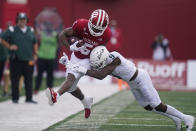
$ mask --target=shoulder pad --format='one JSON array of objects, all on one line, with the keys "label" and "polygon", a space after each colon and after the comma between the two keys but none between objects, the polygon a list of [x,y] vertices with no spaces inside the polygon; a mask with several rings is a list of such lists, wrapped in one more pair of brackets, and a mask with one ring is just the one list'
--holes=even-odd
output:
[{"label": "shoulder pad", "polygon": [[119,54],[117,51],[113,51],[109,53],[115,56],[115,58],[120,56],[120,52]]},{"label": "shoulder pad", "polygon": [[14,27],[13,26],[9,26],[8,29],[11,31],[9,32],[14,32]]}]

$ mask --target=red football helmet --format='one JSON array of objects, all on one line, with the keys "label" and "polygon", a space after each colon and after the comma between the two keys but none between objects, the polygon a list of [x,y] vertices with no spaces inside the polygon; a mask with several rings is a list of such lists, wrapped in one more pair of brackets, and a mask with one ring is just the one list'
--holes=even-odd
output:
[{"label": "red football helmet", "polygon": [[93,11],[93,13],[92,13],[88,23],[89,33],[90,31],[91,35],[96,36],[101,36],[103,34],[109,23],[109,19],[108,15],[105,11],[101,9],[96,9],[98,10]]}]

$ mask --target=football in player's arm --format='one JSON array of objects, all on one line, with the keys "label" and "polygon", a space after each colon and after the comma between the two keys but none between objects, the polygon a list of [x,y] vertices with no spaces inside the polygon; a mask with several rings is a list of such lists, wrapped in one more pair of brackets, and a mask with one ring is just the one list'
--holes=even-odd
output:
[{"label": "football in player's arm", "polygon": [[75,48],[77,50],[77,47],[79,47],[83,45],[84,43],[82,40],[78,41],[77,45],[75,42],[75,45],[73,44],[75,47],[76,45],[76,47],[72,49],[71,50],[70,45],[69,38],[73,37],[78,38],[77,34],[76,33],[72,28],[73,27],[70,27],[63,30],[63,31],[59,33],[59,38],[60,42],[66,46],[66,48],[72,51],[74,51]]},{"label": "football in player's arm", "polygon": [[144,109],[166,116],[174,121],[175,125],[176,125],[177,131],[182,131],[182,126],[181,122],[184,121],[185,125],[186,125],[187,131],[191,131],[193,129],[194,123],[195,118],[191,115],[187,115],[183,113],[171,106],[162,103],[157,91],[156,90],[153,85],[151,79],[149,75],[145,70],[136,68],[135,64],[125,58],[120,54],[117,52],[110,52],[110,54],[104,46],[99,46],[95,48],[91,51],[90,58],[90,62],[92,69],[96,69],[94,70],[88,70],[80,65],[74,64],[70,62],[67,63],[67,68],[69,68],[74,71],[82,73],[89,76],[94,77],[98,79],[102,79],[106,77],[108,75],[112,75],[116,77],[120,78],[125,81],[130,85],[131,89],[132,92],[136,100]]}]

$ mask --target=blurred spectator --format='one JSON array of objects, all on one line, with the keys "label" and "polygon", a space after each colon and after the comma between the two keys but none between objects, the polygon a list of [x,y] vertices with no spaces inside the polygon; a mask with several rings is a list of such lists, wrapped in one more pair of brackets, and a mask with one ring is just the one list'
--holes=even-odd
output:
[{"label": "blurred spectator", "polygon": [[[46,21],[49,22],[52,27],[51,27],[53,31],[57,32],[57,34],[63,30],[64,28],[64,26],[62,18],[58,12],[59,11],[55,8],[44,8],[35,18],[35,26],[37,37],[40,41],[40,38],[42,34],[42,32],[46,30]],[[57,52],[57,56],[58,56],[58,55],[60,51],[61,50],[62,50],[64,49],[59,47],[61,46],[58,46]],[[58,69],[59,64],[56,62],[55,63],[55,70],[59,70]],[[57,57],[56,58],[55,62],[56,61],[58,61],[58,57]],[[57,43],[59,44],[59,42]]]},{"label": "blurred spectator", "polygon": [[110,28],[112,33],[112,36],[110,40],[107,44],[107,49],[110,51],[119,51],[121,49],[122,45],[120,44],[122,44],[122,40],[121,35],[122,37],[120,29],[117,27],[117,21],[115,20],[111,20],[110,24]]},{"label": "blurred spectator", "polygon": [[10,50],[10,65],[11,81],[12,95],[12,99],[13,103],[18,103],[19,97],[19,80],[22,75],[24,76],[25,89],[26,93],[26,102],[29,103],[38,103],[32,100],[32,78],[33,72],[34,60],[36,59],[37,49],[37,45],[34,33],[34,29],[32,27],[28,26],[27,27],[28,18],[26,14],[24,13],[17,13],[16,20],[16,26],[11,26],[3,33],[2,38],[2,44]]},{"label": "blurred spectator", "polygon": [[155,38],[155,40],[152,45],[153,50],[153,54],[152,56],[153,60],[170,60],[172,59],[172,55],[169,47],[169,43],[168,39],[163,36],[162,34],[158,34]]},{"label": "blurred spectator", "polygon": [[[0,83],[1,81],[3,76],[5,64],[7,59],[8,53],[8,51],[6,47],[5,48],[3,44],[2,46],[1,40],[2,42],[1,38],[2,32],[3,34],[1,27],[0,29]],[[3,88],[3,96],[7,96],[8,94],[8,89]]]},{"label": "blurred spectator", "polygon": [[43,73],[46,71],[47,75],[46,80],[46,84],[48,88],[52,88],[53,86],[53,82],[54,78],[53,75],[55,64],[57,53],[58,46],[57,41],[57,32],[54,31],[52,27],[53,27],[51,23],[48,21],[47,20],[44,24],[45,29],[41,32],[40,37],[40,46],[38,52],[38,59],[37,63],[38,73],[36,80],[35,90],[34,93],[37,94],[40,88],[40,87],[42,80]]}]

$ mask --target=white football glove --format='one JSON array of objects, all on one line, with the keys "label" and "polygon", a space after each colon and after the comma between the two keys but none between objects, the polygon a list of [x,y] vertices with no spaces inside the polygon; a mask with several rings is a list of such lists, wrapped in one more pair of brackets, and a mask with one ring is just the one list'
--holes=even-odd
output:
[{"label": "white football glove", "polygon": [[84,74],[88,73],[87,72],[87,69],[84,67],[77,64],[73,64],[70,62],[68,62],[66,66],[68,68],[72,70],[73,71],[78,72]]},{"label": "white football glove", "polygon": [[67,56],[65,52],[63,52],[63,56],[59,59],[59,63],[65,65],[69,62],[68,56]]},{"label": "white football glove", "polygon": [[70,46],[70,50],[73,51],[77,51],[84,50],[82,49],[86,47],[83,46],[79,47],[75,46],[80,42],[82,42],[82,40],[79,40],[77,41],[73,44]]}]

